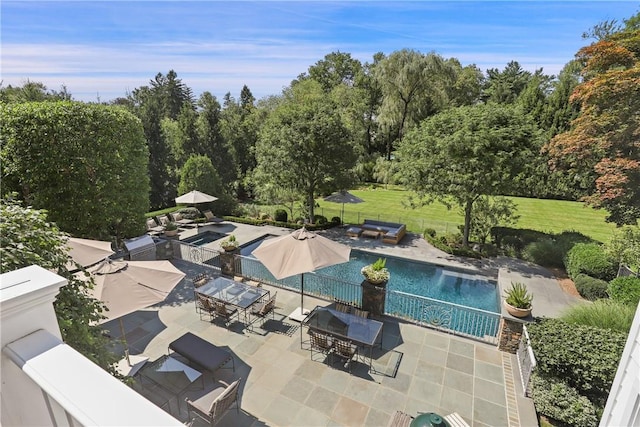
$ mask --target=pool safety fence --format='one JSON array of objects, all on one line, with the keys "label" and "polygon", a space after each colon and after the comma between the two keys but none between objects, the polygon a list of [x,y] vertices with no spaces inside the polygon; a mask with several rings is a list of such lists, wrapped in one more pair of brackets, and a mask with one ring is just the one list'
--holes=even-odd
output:
[{"label": "pool safety fence", "polygon": [[[406,293],[387,289],[386,292],[385,315],[413,322],[420,325],[429,327],[486,342],[496,344],[500,321],[500,314]],[[362,290],[361,283],[353,283],[336,278],[315,273],[304,273],[304,290],[305,294],[332,301],[339,300],[358,307],[362,307]],[[278,280],[255,258],[244,256],[236,256],[236,273],[246,278],[294,291],[300,292],[301,284],[301,275],[294,276]]]},{"label": "pool safety fence", "polygon": [[221,267],[220,258],[220,251],[203,246],[197,246],[193,244],[176,240],[171,241],[172,249],[172,254],[173,258],[185,260],[196,264],[205,265],[218,271],[219,273]]},{"label": "pool safety fence", "polygon": [[420,325],[469,337],[493,344],[497,343],[497,337],[501,318],[500,314],[457,304],[387,289],[385,314],[414,322]]}]

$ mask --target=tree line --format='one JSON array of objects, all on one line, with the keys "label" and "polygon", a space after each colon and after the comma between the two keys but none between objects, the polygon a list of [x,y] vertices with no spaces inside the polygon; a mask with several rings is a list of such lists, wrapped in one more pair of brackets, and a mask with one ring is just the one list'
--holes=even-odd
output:
[{"label": "tree line", "polygon": [[[0,87],[4,129],[9,137],[2,151],[6,189],[16,191],[26,200],[39,200],[36,206],[57,211],[53,199],[60,196],[60,189],[46,190],[47,174],[74,181],[46,162],[35,178],[28,174],[38,167],[36,151],[52,147],[41,131],[43,118],[58,109],[59,130],[78,128],[63,138],[70,149],[82,139],[81,147],[99,152],[104,148],[125,157],[124,142],[131,138],[137,154],[146,152],[146,159],[137,158],[126,167],[136,167],[135,184],[128,183],[118,174],[119,186],[134,185],[135,192],[147,196],[147,201],[129,200],[136,210],[75,231],[88,236],[89,230],[101,226],[105,235],[123,226],[126,234],[134,234],[134,227],[124,227],[131,218],[137,222],[144,211],[172,206],[177,195],[195,188],[218,196],[216,215],[237,213],[236,200],[256,200],[271,204],[301,203],[303,215],[313,222],[315,197],[369,181],[402,184],[415,191],[415,204],[437,199],[461,206],[466,215],[481,196],[498,195],[583,200],[608,210],[610,220],[620,224],[635,224],[640,215],[640,150],[635,142],[637,136],[639,31],[637,15],[619,24],[609,21],[594,28],[588,35],[597,39],[568,62],[558,76],[525,70],[514,60],[501,69],[488,69],[485,74],[475,65],[462,66],[458,59],[409,49],[374,55],[371,61],[363,63],[344,52],[331,52],[298,76],[281,93],[256,100],[247,86],[241,88],[239,100],[227,93],[220,102],[208,91],[197,97],[175,72],[159,73],[147,84],[102,105],[73,103],[67,90],[50,91],[40,83],[28,82],[21,87]],[[119,121],[109,122],[109,115],[129,122],[140,131],[130,128],[132,137],[113,133]],[[70,167],[82,183],[81,173],[97,174],[98,165]],[[106,117],[97,131],[94,114]],[[105,138],[91,138],[95,131],[112,135]],[[75,162],[77,156],[66,153],[66,162]],[[53,217],[64,222],[69,212]],[[48,203],[40,193],[49,190]],[[88,112],[70,115],[69,109]],[[116,190],[125,196],[132,191]],[[471,220],[467,217],[465,237]]]}]

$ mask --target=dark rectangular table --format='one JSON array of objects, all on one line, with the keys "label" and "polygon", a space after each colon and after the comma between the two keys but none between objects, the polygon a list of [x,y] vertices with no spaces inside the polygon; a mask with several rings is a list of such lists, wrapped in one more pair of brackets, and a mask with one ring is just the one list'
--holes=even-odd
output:
[{"label": "dark rectangular table", "polygon": [[[372,351],[383,329],[383,323],[376,320],[337,311],[329,308],[317,306],[306,318],[301,324],[312,330],[324,333],[328,335],[350,341],[370,348],[370,369],[372,365]],[[301,329],[301,344],[302,342],[302,328]]]}]

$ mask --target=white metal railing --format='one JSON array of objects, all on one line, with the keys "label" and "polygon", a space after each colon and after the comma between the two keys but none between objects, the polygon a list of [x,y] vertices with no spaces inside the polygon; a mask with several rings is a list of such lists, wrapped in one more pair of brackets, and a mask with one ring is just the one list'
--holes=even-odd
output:
[{"label": "white metal railing", "polygon": [[523,330],[518,349],[517,348],[516,354],[518,362],[520,374],[523,386],[524,395],[528,397],[530,396],[529,380],[537,364],[532,346],[530,344],[530,340],[526,326],[527,325],[523,325]]},{"label": "white metal railing", "polygon": [[492,343],[496,343],[500,320],[500,314],[443,301],[392,290],[387,290],[385,309],[385,314],[416,322],[421,325],[430,327]]},{"label": "white metal railing", "polygon": [[220,251],[202,246],[197,246],[187,242],[172,240],[173,257],[197,264],[204,265],[215,269],[219,271],[220,269]]},{"label": "white metal railing", "polygon": [[[494,344],[496,343],[500,320],[500,314],[456,304],[410,294],[399,291],[386,290],[385,314],[390,316],[412,321],[418,324],[435,328],[456,334],[469,337]],[[362,307],[362,293],[361,284],[349,282],[336,278],[313,273],[304,273],[304,293],[326,299],[343,301],[356,306]],[[236,274],[258,281],[300,292],[301,286],[301,275],[278,280],[255,258],[244,256],[236,256],[235,265]]]}]

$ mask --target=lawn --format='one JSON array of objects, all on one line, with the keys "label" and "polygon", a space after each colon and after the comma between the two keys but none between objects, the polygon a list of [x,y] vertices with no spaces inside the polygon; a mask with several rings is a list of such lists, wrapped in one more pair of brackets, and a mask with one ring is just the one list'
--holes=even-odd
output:
[{"label": "lawn", "polygon": [[[365,201],[361,204],[344,204],[344,222],[355,224],[362,223],[365,218],[405,223],[410,232],[422,233],[426,227],[433,228],[439,233],[456,231],[458,225],[463,225],[463,217],[456,206],[449,210],[439,202],[416,209],[405,206],[409,192],[398,188],[371,187],[348,191]],[[582,203],[556,200],[547,200],[512,197],[518,208],[517,213],[520,217],[515,227],[528,228],[546,232],[561,232],[567,230],[577,231],[605,243],[609,240],[615,225],[605,222],[606,212],[587,207]],[[316,214],[321,214],[330,219],[334,216],[341,216],[342,205],[318,199],[319,208],[316,208]]]}]

